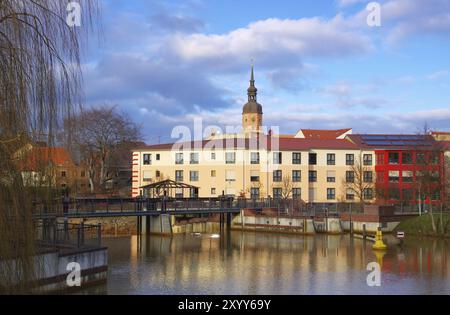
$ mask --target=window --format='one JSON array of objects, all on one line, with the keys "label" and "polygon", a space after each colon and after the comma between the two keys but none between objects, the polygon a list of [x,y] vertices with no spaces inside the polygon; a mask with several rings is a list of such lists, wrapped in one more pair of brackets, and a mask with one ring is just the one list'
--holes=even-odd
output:
[{"label": "window", "polygon": [[251,155],[251,164],[256,165],[256,164],[260,164],[260,156],[259,152],[252,152]]},{"label": "window", "polygon": [[156,173],[156,178],[160,178],[161,176],[161,172],[157,170]]},{"label": "window", "polygon": [[296,165],[300,165],[301,163],[301,153],[293,153],[292,156],[292,164]]},{"label": "window", "polygon": [[363,199],[366,200],[372,200],[374,198],[373,195],[373,189],[371,188],[365,188],[363,191]]},{"label": "window", "polygon": [[425,164],[426,162],[426,157],[425,153],[417,153],[416,158],[417,164]]},{"label": "window", "polygon": [[190,181],[193,182],[197,182],[199,179],[199,172],[197,171],[190,171]]},{"label": "window", "polygon": [[393,188],[388,190],[389,200],[400,200],[400,189],[396,188]]},{"label": "window", "polygon": [[282,180],[282,171],[280,170],[276,170],[274,171],[273,172],[273,182],[281,182]]},{"label": "window", "polygon": [[413,164],[413,158],[412,153],[409,153],[405,152],[403,153],[402,154],[402,164],[406,165],[410,165]]},{"label": "window", "polygon": [[335,183],[336,181],[336,172],[334,171],[327,171],[327,182],[330,183]]},{"label": "window", "polygon": [[301,171],[299,170],[293,170],[292,173],[292,181],[295,182],[301,182]]},{"label": "window", "polygon": [[373,181],[373,172],[371,171],[364,171],[363,175],[363,179],[364,183],[372,183]]},{"label": "window", "polygon": [[349,183],[354,183],[355,181],[355,172],[353,171],[347,171],[346,174],[346,182]]},{"label": "window", "polygon": [[327,165],[336,165],[336,155],[334,154],[327,154]]},{"label": "window", "polygon": [[282,197],[282,189],[280,188],[274,188],[273,191],[273,197],[276,199],[281,199]]},{"label": "window", "polygon": [[355,200],[355,194],[353,190],[351,189],[347,189],[346,194],[346,199],[349,200]]},{"label": "window", "polygon": [[260,195],[260,189],[258,188],[251,188],[251,199],[259,199]]},{"label": "window", "polygon": [[232,170],[228,170],[227,172],[226,170],[226,181],[228,182],[232,182],[236,181],[236,172]]},{"label": "window", "polygon": [[315,153],[310,153],[309,156],[309,165],[317,165],[317,154]]},{"label": "window", "polygon": [[403,171],[402,174],[402,178],[404,183],[412,183],[414,180],[414,172],[412,171]]},{"label": "window", "polygon": [[66,171],[62,171],[61,173],[61,177],[65,178],[67,174]]},{"label": "window", "polygon": [[144,154],[143,157],[143,165],[151,165],[151,154]]},{"label": "window", "polygon": [[176,188],[175,192],[175,196],[176,198],[180,198],[180,199],[184,198],[184,192],[183,188]]},{"label": "window", "polygon": [[217,153],[213,152],[211,154],[211,160],[214,160],[212,161],[216,160],[216,154]]},{"label": "window", "polygon": [[363,157],[363,162],[364,166],[372,166],[373,164],[373,156],[370,154],[364,154]]},{"label": "window", "polygon": [[440,190],[437,189],[433,191],[432,194],[431,198],[433,201],[437,201],[441,199],[441,195]]},{"label": "window", "polygon": [[144,182],[148,182],[151,181],[152,177],[152,172],[150,171],[143,171],[143,180]]},{"label": "window", "polygon": [[251,182],[259,182],[260,180],[260,172],[258,171],[251,171]]},{"label": "window", "polygon": [[184,164],[184,162],[183,153],[176,153],[176,164],[181,165],[179,164]]},{"label": "window", "polygon": [[399,163],[399,153],[389,153],[389,164],[392,165],[398,165]]},{"label": "window", "polygon": [[353,166],[355,162],[355,158],[354,154],[346,154],[346,165],[349,166]]},{"label": "window", "polygon": [[383,165],[385,164],[384,159],[385,155],[384,157],[384,153],[378,153],[377,156],[377,165]]},{"label": "window", "polygon": [[217,173],[216,174],[216,170],[211,170],[211,177],[216,177]]},{"label": "window", "polygon": [[280,152],[274,152],[273,155],[273,164],[282,164],[282,153]]},{"label": "window", "polygon": [[412,189],[403,189],[402,192],[402,200],[408,202],[410,202],[414,200],[414,194]]},{"label": "window", "polygon": [[235,164],[236,162],[236,153],[234,152],[227,152],[226,155],[226,164]]},{"label": "window", "polygon": [[198,198],[198,190],[199,192],[198,188],[191,188],[190,191],[190,197],[193,198]]},{"label": "window", "polygon": [[438,153],[431,153],[430,156],[430,163],[434,165],[438,165],[440,160],[439,155]]},{"label": "window", "polygon": [[292,193],[293,200],[294,199],[301,199],[301,188],[293,188]]},{"label": "window", "polygon": [[181,182],[184,180],[184,172],[182,170],[179,170],[175,171],[175,177],[176,181]]},{"label": "window", "polygon": [[309,182],[312,183],[317,182],[317,171],[309,171]]},{"label": "window", "polygon": [[85,171],[81,171],[81,175],[80,173],[81,177],[86,177],[86,172]]},{"label": "window", "polygon": [[327,191],[327,200],[335,200],[336,198],[336,189],[334,188],[328,188]]},{"label": "window", "polygon": [[439,182],[440,180],[440,175],[439,171],[431,171],[430,174],[430,178],[431,176],[430,180],[433,182]]},{"label": "window", "polygon": [[389,182],[392,183],[398,183],[399,181],[400,176],[400,172],[398,171],[389,171]]},{"label": "window", "polygon": [[199,153],[191,153],[190,156],[190,164],[199,164]]},{"label": "window", "polygon": [[156,154],[156,160],[159,161],[160,161],[161,157],[161,155],[160,154]]},{"label": "window", "polygon": [[211,195],[214,195],[212,196],[216,195],[216,188],[211,188]]}]

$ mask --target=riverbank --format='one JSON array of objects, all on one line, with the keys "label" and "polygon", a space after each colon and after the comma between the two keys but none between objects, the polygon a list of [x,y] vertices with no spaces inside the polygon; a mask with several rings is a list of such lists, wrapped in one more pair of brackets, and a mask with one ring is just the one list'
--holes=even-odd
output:
[{"label": "riverbank", "polygon": [[[409,236],[418,236],[437,237],[450,238],[450,214],[443,214],[442,226],[444,227],[444,235],[434,233],[432,228],[432,224],[430,215],[426,214],[419,217],[412,218],[404,221],[399,224],[395,231],[400,231],[404,232]],[[439,213],[435,213],[434,217],[437,229],[440,231],[441,226]]]}]

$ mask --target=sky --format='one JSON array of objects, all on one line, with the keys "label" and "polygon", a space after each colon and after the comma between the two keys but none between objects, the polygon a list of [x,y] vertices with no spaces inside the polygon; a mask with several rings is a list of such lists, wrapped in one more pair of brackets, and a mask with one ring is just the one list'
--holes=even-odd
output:
[{"label": "sky", "polygon": [[380,27],[370,27],[366,21],[370,12],[365,8],[370,1],[360,0],[158,0],[100,0],[102,13],[101,32],[90,41],[83,60],[84,92],[87,106],[115,105],[141,125],[144,138],[149,144],[171,142],[172,129],[177,126],[192,127],[195,119],[202,119],[203,128],[212,125],[220,127],[241,125],[242,106],[246,103],[252,60],[254,64],[258,99],[264,109],[264,126],[278,127],[283,134],[294,133],[303,128],[328,129],[353,128],[355,133],[416,133],[426,124],[434,130],[450,131],[450,0],[380,0],[381,23]]}]

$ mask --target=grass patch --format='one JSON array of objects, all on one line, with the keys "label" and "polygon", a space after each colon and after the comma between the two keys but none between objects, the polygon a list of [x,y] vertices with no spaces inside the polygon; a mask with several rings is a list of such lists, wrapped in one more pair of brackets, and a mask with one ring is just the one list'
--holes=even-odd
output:
[{"label": "grass patch", "polygon": [[438,233],[437,235],[433,232],[431,218],[429,214],[424,215],[403,221],[395,230],[404,232],[408,235],[415,235],[422,236],[420,235],[431,236],[443,236],[450,237],[450,214],[443,214],[443,220],[444,236],[441,231],[440,217],[440,213],[434,213],[434,217]]}]

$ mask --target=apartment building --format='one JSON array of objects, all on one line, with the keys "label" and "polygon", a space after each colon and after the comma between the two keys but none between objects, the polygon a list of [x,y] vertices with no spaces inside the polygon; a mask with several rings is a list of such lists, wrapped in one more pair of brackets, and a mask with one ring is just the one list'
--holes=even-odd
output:
[{"label": "apartment building", "polygon": [[[136,149],[133,153],[133,197],[141,194],[142,187],[150,183],[165,179],[170,179],[199,187],[198,197],[216,197],[223,194],[250,198],[285,197],[299,198],[307,202],[336,202],[343,199],[354,199],[353,194],[345,191],[345,181],[354,179],[353,168],[361,161],[371,174],[366,176],[368,181],[374,181],[374,152],[361,150],[348,140],[332,139],[320,140],[316,139],[312,140],[293,138],[284,138],[268,139],[269,145],[253,145],[250,138],[234,138],[230,147],[230,140],[211,140],[181,144],[182,148],[174,149],[173,144],[150,146]],[[374,193],[368,190],[367,195],[370,200]],[[271,147],[272,142],[277,142],[276,150]]]},{"label": "apartment building", "polygon": [[[136,197],[144,194],[146,185],[163,180],[169,179],[199,187],[191,191],[189,196],[183,195],[183,190],[173,193],[178,197],[216,197],[222,195],[227,195],[251,198],[297,198],[309,203],[355,202],[362,199],[368,202],[374,202],[381,188],[389,192],[384,201],[395,203],[417,190],[417,173],[422,169],[417,166],[423,157],[430,158],[437,139],[448,146],[448,134],[442,133],[424,136],[410,135],[354,135],[352,129],[330,130],[317,130],[303,129],[291,135],[264,134],[262,126],[263,120],[263,106],[258,103],[253,68],[252,69],[247,101],[243,108],[242,119],[242,134],[213,135],[206,140],[157,145],[143,146],[133,149],[133,163],[132,196]],[[443,180],[443,158],[439,157],[435,167],[439,174],[439,178]],[[438,192],[432,198],[438,199]]]}]

